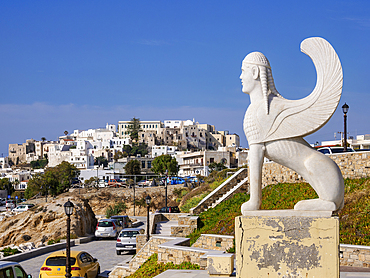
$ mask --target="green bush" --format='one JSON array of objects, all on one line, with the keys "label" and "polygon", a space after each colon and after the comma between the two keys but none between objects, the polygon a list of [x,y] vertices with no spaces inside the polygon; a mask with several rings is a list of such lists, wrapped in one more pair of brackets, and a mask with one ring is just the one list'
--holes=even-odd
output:
[{"label": "green bush", "polygon": [[200,269],[199,265],[190,263],[191,262],[184,262],[180,264],[174,264],[171,262],[165,264],[162,262],[163,263],[158,263],[158,256],[157,254],[153,254],[153,255],[149,257],[147,261],[134,273],[129,276],[126,277],[129,278],[152,278],[169,269],[190,269],[195,270]]},{"label": "green bush", "polygon": [[[370,246],[370,227],[368,215],[370,211],[370,178],[365,178],[361,179],[345,179],[345,206],[339,214],[340,224],[340,243],[358,245]],[[241,216],[241,205],[245,202],[249,200],[249,195],[244,193],[238,193],[232,198],[221,203],[214,208],[211,208],[200,214],[200,227],[189,236],[191,245],[195,242],[201,234],[211,234],[234,235],[235,231],[235,217]],[[292,184],[284,183],[268,186],[262,190],[262,204],[261,209],[266,210],[274,210],[293,209],[295,204],[301,200],[318,198],[317,194],[308,183],[296,183]]]},{"label": "green bush", "polygon": [[194,207],[204,198],[209,194],[209,192],[205,192],[199,196],[194,197],[190,199],[182,206],[181,207],[181,211],[187,213],[189,213],[190,209]]},{"label": "green bush", "polygon": [[13,249],[9,247],[5,247],[7,248],[2,249],[0,252],[3,252],[4,256],[5,257],[20,253],[22,253],[17,249],[15,248]]},{"label": "green bush", "polygon": [[114,204],[114,206],[109,205],[106,210],[106,217],[109,218],[114,215],[119,215],[119,214],[127,209],[127,205],[121,201],[119,202]]}]

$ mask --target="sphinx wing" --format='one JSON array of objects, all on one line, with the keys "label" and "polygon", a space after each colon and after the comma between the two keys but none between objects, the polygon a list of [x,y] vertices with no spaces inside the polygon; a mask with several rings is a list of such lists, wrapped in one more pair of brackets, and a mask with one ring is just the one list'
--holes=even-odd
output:
[{"label": "sphinx wing", "polygon": [[[317,83],[312,93],[308,96],[299,100],[288,100],[282,98],[278,100],[279,108],[275,111],[276,117],[273,122],[269,131],[263,141],[269,141],[287,138],[298,137],[303,137],[313,133],[325,125],[329,120],[337,108],[341,96],[343,81],[343,77],[341,63],[333,47],[323,38],[313,37],[304,40],[301,44],[301,51],[309,56],[312,60],[315,66],[317,74]],[[274,112],[274,107],[271,106],[270,111]]]}]

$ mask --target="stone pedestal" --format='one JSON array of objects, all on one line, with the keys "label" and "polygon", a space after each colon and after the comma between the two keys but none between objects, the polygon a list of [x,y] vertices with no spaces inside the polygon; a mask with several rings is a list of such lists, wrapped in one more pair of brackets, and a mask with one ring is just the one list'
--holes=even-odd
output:
[{"label": "stone pedestal", "polygon": [[268,278],[318,277],[339,278],[339,221],[338,217],[331,217],[332,212],[320,211],[300,211],[288,210],[264,211],[250,211],[247,216],[240,216],[235,219],[236,266],[237,272],[237,277],[244,278],[255,278],[259,277],[263,278],[270,277]]}]

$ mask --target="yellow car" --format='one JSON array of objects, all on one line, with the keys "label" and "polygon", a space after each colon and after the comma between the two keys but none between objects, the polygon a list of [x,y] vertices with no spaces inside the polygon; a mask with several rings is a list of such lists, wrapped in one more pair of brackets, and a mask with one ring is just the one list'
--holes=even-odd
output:
[{"label": "yellow car", "polygon": [[[70,258],[71,274],[72,278],[82,277],[85,278],[96,278],[100,272],[100,266],[95,257],[94,259],[91,255],[84,251],[70,251]],[[48,256],[42,266],[40,270],[40,274],[39,278],[57,278],[64,277],[66,273],[66,250],[62,251],[57,251]]]}]

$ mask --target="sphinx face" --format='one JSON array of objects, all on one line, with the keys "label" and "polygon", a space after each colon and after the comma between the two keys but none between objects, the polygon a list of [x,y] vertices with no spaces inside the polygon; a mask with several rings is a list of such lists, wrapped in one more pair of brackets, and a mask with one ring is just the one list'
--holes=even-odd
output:
[{"label": "sphinx face", "polygon": [[243,63],[242,66],[241,70],[242,70],[240,77],[242,85],[242,92],[249,94],[252,92],[256,85],[257,80],[256,79],[258,76],[258,67],[254,65]]}]

